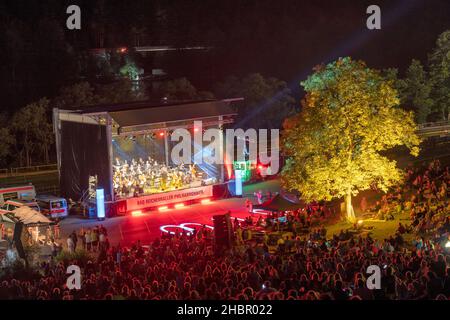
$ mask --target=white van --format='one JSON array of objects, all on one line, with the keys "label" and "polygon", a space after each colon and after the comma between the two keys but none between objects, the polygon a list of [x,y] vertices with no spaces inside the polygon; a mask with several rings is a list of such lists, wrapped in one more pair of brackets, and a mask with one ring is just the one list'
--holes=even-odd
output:
[{"label": "white van", "polygon": [[34,200],[36,196],[36,192],[34,186],[30,184],[31,185],[4,188],[0,188],[0,206],[4,205],[6,201],[11,200],[13,200],[34,201]]},{"label": "white van", "polygon": [[40,208],[37,202],[33,201],[17,200],[7,200],[4,204],[0,206],[0,212],[10,212],[20,207],[26,206],[31,208],[36,211],[40,212]]},{"label": "white van", "polygon": [[60,219],[68,216],[68,210],[67,203],[66,199],[50,195],[38,195],[36,198],[37,204],[39,205],[41,213],[48,216],[53,219]]}]

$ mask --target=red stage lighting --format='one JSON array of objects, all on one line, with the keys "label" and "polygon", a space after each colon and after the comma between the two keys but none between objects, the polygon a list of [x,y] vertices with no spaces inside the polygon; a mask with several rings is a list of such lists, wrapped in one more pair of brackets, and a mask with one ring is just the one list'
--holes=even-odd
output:
[{"label": "red stage lighting", "polygon": [[194,130],[194,132],[198,132],[199,130],[199,128],[195,127]]},{"label": "red stage lighting", "polygon": [[168,210],[168,206],[162,206],[157,209],[160,211],[164,211]]},{"label": "red stage lighting", "polygon": [[203,199],[202,201],[201,199],[201,204],[210,204],[211,202],[211,200],[209,199]]},{"label": "red stage lighting", "polygon": [[164,132],[160,132],[159,135],[160,137],[164,137]]},{"label": "red stage lighting", "polygon": [[184,203],[177,203],[179,204],[175,204],[174,207],[175,208],[177,209],[182,208],[185,206]]},{"label": "red stage lighting", "polygon": [[134,210],[136,211],[132,211],[131,214],[133,216],[141,216],[143,214],[141,210]]}]

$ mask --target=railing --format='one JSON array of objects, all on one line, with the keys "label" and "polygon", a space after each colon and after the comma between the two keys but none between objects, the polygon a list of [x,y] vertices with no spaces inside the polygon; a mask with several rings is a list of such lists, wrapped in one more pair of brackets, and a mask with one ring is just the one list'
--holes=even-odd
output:
[{"label": "railing", "polygon": [[431,122],[423,123],[418,125],[418,130],[424,129],[439,128],[447,126],[450,126],[450,121],[440,121],[436,122]]},{"label": "railing", "polygon": [[441,121],[437,122],[431,122],[420,124],[418,126],[416,131],[418,135],[427,138],[425,137],[442,136],[446,136],[450,134],[450,121]]},{"label": "railing", "polygon": [[60,190],[58,185],[50,185],[46,186],[40,186],[36,187],[36,191],[40,194],[48,194],[59,195],[59,192]]},{"label": "railing", "polygon": [[55,171],[59,170],[57,164],[50,164],[46,165],[42,165],[25,167],[20,167],[5,169],[0,169],[0,176],[11,176],[23,174],[37,173],[41,172],[50,171]]}]

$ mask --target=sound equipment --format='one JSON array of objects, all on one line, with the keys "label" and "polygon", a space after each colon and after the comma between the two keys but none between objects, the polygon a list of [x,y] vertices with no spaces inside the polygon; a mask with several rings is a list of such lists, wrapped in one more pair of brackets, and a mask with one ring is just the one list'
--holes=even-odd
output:
[{"label": "sound equipment", "polygon": [[233,241],[233,235],[234,235],[232,226],[229,213],[226,214],[213,216],[214,231],[215,245],[216,253],[223,249],[228,249],[232,247]]}]

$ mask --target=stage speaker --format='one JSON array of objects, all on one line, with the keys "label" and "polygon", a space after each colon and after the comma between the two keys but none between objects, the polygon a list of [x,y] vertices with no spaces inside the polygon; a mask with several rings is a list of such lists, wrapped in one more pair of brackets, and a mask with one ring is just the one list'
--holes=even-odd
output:
[{"label": "stage speaker", "polygon": [[19,222],[14,225],[14,230],[13,241],[20,258],[26,259],[25,251],[24,251],[22,243],[21,238],[23,227],[23,223],[22,223]]},{"label": "stage speaker", "polygon": [[222,249],[231,248],[233,241],[233,235],[234,235],[232,226],[230,216],[229,214],[225,214],[221,215],[217,215],[213,216],[214,231],[215,245],[216,252]]}]

